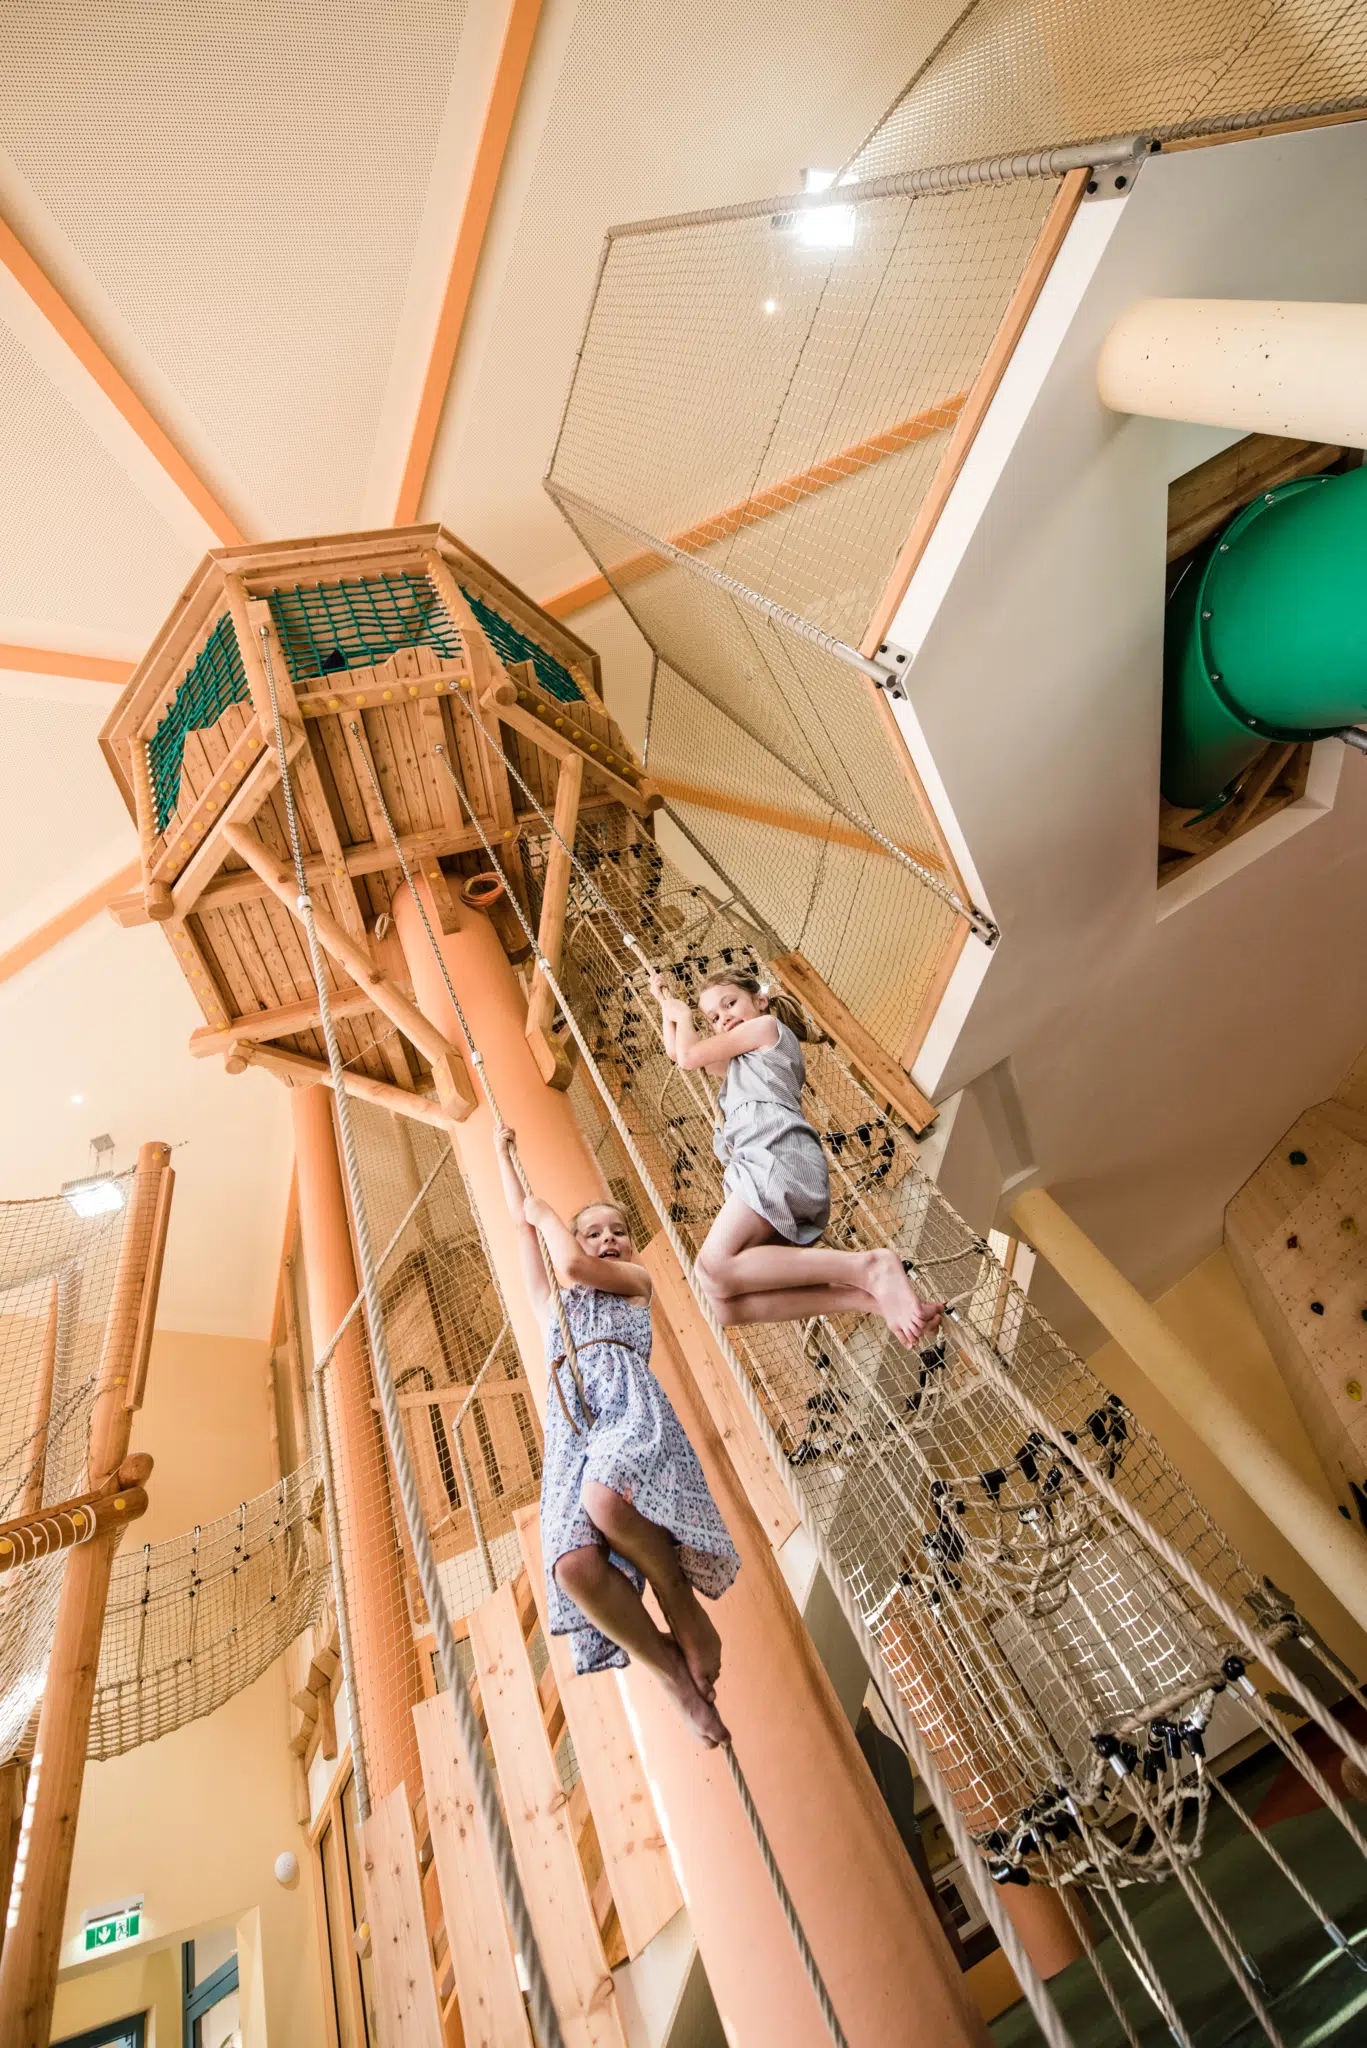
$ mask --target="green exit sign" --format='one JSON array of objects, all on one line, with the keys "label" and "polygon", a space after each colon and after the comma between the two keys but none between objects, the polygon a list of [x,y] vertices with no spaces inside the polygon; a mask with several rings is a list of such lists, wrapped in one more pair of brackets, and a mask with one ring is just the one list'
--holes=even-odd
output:
[{"label": "green exit sign", "polygon": [[143,1901],[141,1897],[87,1912],[84,1916],[83,1931],[83,1953],[87,1956],[121,1947],[139,1939]]}]

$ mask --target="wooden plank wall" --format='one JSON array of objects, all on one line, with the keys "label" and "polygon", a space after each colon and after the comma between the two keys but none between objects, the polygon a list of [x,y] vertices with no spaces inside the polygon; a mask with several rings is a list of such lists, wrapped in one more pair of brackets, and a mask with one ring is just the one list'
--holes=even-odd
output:
[{"label": "wooden plank wall", "polygon": [[547,1737],[512,1587],[506,1585],[470,1617],[470,1631],[483,1706],[497,1761],[508,1823],[523,1884],[568,2048],[626,2048],[626,2037],[613,1982],[572,1831],[568,1798],[561,1786]]},{"label": "wooden plank wall", "polygon": [[474,1786],[462,1753],[449,1694],[438,1694],[414,1709],[435,1861],[466,2048],[532,2048],[532,2036],[518,1980],[494,1864],[475,1802]]},{"label": "wooden plank wall", "polygon": [[381,2048],[440,2048],[444,2035],[437,1994],[421,1873],[407,1791],[402,1784],[374,1808],[360,1832],[375,1978],[376,2012]]},{"label": "wooden plank wall", "polygon": [[523,1508],[514,1517],[562,1705],[594,1820],[604,1866],[613,1895],[628,1956],[635,1957],[684,1905],[619,1687],[609,1673],[586,1679],[574,1676],[572,1654],[564,1637],[552,1637],[548,1631],[538,1508]]}]

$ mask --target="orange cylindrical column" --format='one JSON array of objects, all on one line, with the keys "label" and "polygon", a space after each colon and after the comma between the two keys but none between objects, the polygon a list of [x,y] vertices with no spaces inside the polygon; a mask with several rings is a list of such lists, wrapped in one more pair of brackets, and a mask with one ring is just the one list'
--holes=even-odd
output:
[{"label": "orange cylindrical column", "polygon": [[[657,1314],[657,1364],[741,1552],[743,1573],[717,1612],[726,1647],[721,1697],[761,1812],[853,2048],[881,2048],[899,2039],[933,2048],[979,2048],[988,2038],[784,1582],[769,1543],[738,1482],[673,1333]],[[648,1772],[718,2010],[734,2048],[823,2048],[829,2037],[721,1758],[698,1747],[649,1678],[637,1672],[630,1686]],[[504,1117],[517,1128],[521,1154],[536,1191],[565,1214],[603,1190],[566,1095],[544,1086],[524,1036],[525,1006],[517,980],[487,919],[463,912],[461,931],[438,940]],[[487,1106],[456,1127],[456,1140],[533,1382],[544,1396],[541,1336],[526,1300],[499,1180]],[[395,899],[395,917],[419,1003],[454,1043],[459,1029],[413,904],[406,894]]]},{"label": "orange cylindrical column", "polygon": [[[1087,1953],[1087,1948],[1070,1918],[1057,1889],[1042,1883],[1033,1883],[1027,1887],[1003,1886],[1003,1903],[1022,1944],[1040,1976],[1048,1981]],[[1077,1908],[1085,1926],[1086,1910],[1079,1900]]]},{"label": "orange cylindrical column", "polygon": [[[424,1696],[400,1574],[401,1558],[385,1461],[373,1412],[369,1366],[358,1319],[337,1347],[326,1379],[336,1502],[343,1555],[335,1564],[345,1575],[355,1697],[348,1705],[359,1722],[370,1802],[373,1806],[411,1776],[410,1799],[420,1789],[412,1709]],[[300,1227],[314,1343],[324,1344],[353,1304],[358,1287],[329,1091],[321,1086],[292,1090]]]}]

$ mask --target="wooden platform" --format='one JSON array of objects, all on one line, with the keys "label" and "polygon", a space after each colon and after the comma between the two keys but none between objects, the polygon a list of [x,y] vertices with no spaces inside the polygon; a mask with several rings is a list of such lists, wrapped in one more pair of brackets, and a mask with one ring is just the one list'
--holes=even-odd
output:
[{"label": "wooden platform", "polygon": [[[100,742],[139,830],[141,885],[111,906],[120,923],[160,922],[204,1018],[189,1047],[199,1057],[223,1057],[231,1071],[262,1063],[292,1086],[320,1081],[326,1056],[304,932],[298,916],[277,736],[277,715],[328,972],[339,1043],[356,1091],[437,1121],[466,1114],[475,1097],[464,1069],[413,1011],[402,956],[388,926],[393,893],[403,883],[384,810],[450,930],[461,891],[490,869],[479,832],[494,844],[525,909],[530,909],[520,845],[547,830],[532,802],[553,810],[564,761],[582,762],[581,810],[621,804],[644,814],[660,802],[600,698],[597,654],[438,525],[215,551],[204,559],[107,721]],[[520,935],[505,903],[500,928],[512,951]]]}]

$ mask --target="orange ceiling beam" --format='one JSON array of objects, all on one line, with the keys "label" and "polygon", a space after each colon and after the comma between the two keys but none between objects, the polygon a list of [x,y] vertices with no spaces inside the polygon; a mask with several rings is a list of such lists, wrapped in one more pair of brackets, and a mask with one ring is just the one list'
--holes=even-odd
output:
[{"label": "orange ceiling beam", "polygon": [[96,681],[123,688],[134,673],[135,663],[81,653],[66,652],[10,643],[0,643],[0,668],[19,672]]},{"label": "orange ceiling beam", "polygon": [[14,977],[93,919],[117,897],[139,884],[141,877],[140,861],[136,859],[97,885],[0,955],[0,985]]},{"label": "orange ceiling beam", "polygon": [[542,7],[542,0],[513,0],[487,106],[397,498],[393,524],[401,526],[416,523],[482,250]]},{"label": "orange ceiling beam", "polygon": [[246,537],[96,341],[7,223],[0,219],[0,261],[150,453],[223,545],[239,545]]},{"label": "orange ceiling beam", "polygon": [[[896,453],[955,426],[968,394],[962,391],[779,482],[669,537],[672,545],[686,553],[697,553],[745,527],[765,520]],[[543,610],[561,619],[611,594],[613,586],[603,575],[594,575],[543,601]],[[644,549],[614,566],[614,583],[631,583],[666,566],[669,558]]]},{"label": "orange ceiling beam", "polygon": [[[701,808],[852,849],[892,858],[890,848],[852,824],[840,821],[834,813],[822,817],[749,800],[737,794],[664,776],[652,776],[653,784],[668,801]],[[901,851],[924,868],[943,872],[946,864],[938,852],[902,846]]]}]

